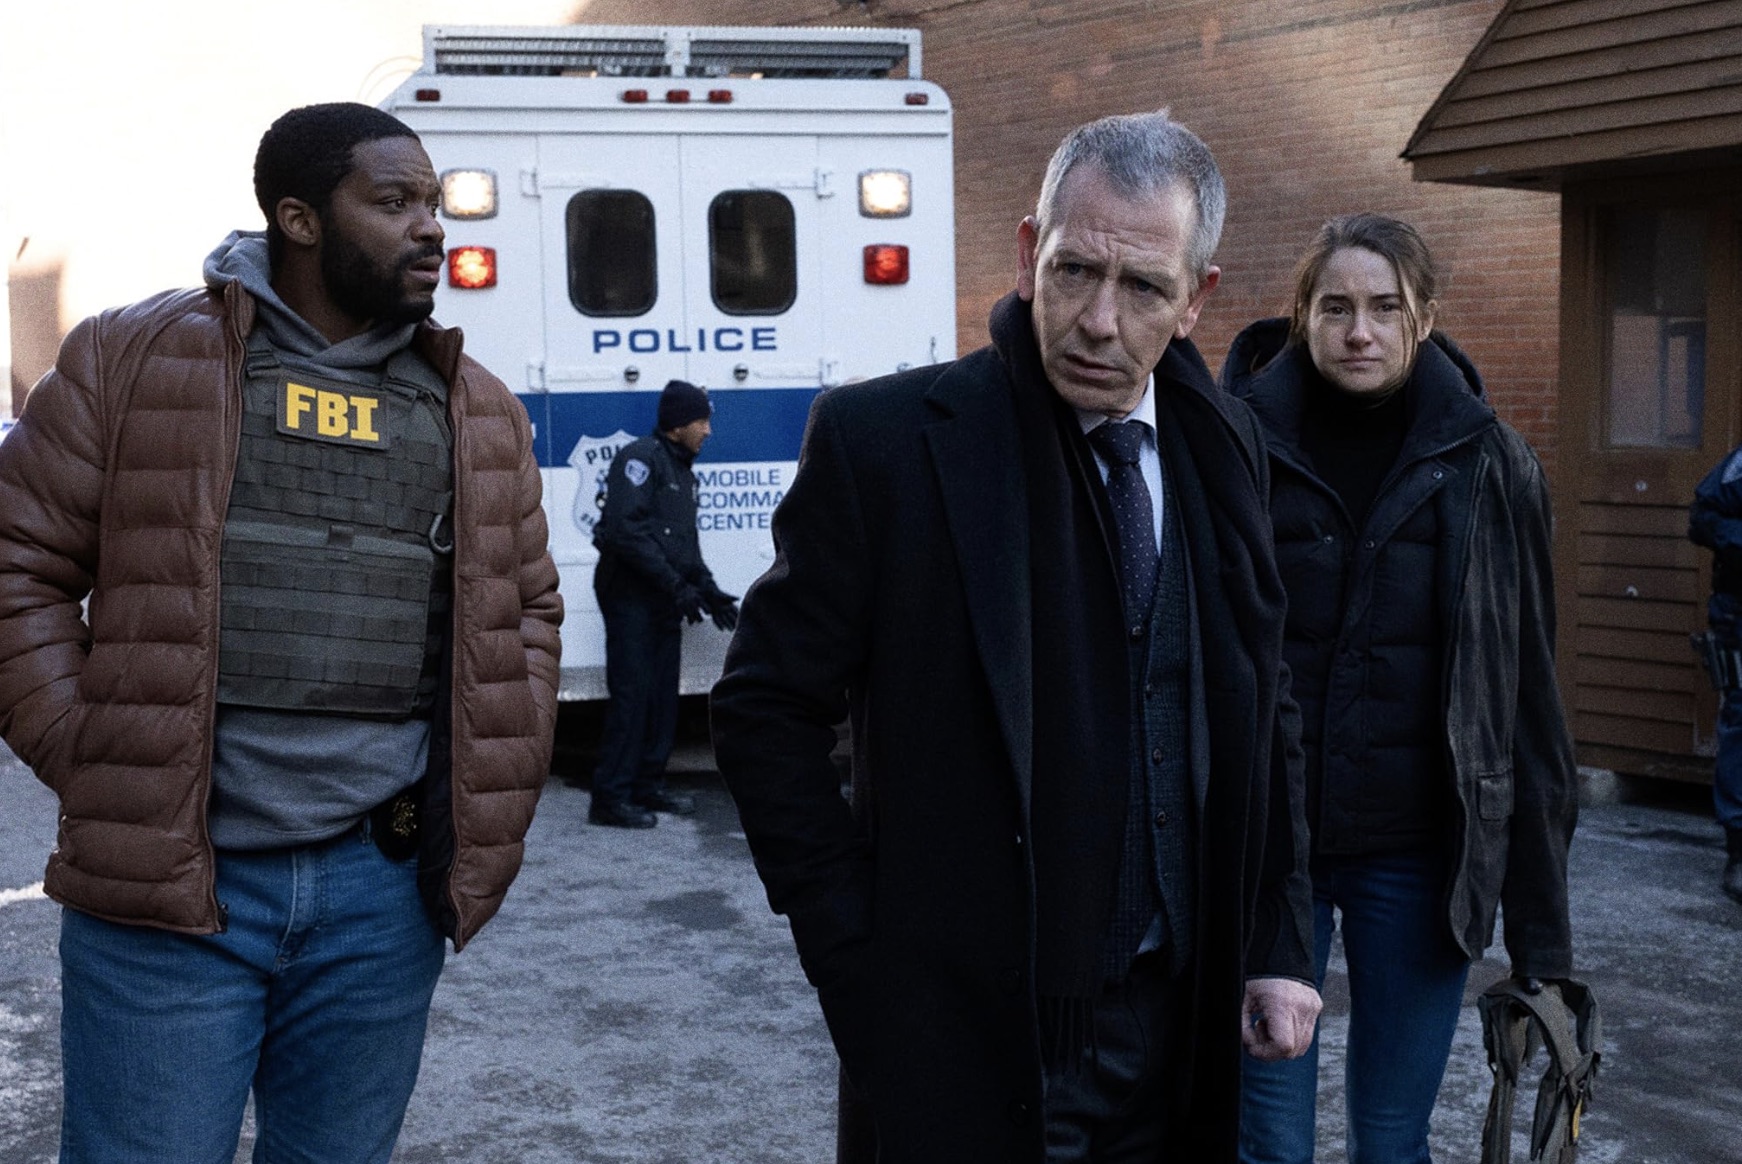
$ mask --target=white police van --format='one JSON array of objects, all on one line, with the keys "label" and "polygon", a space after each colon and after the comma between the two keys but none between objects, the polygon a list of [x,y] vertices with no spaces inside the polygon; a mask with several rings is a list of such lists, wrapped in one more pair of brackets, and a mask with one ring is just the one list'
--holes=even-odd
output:
[{"label": "white police van", "polygon": [[[591,585],[597,555],[590,541],[606,467],[619,447],[652,430],[659,391],[673,377],[707,386],[714,401],[713,434],[697,461],[701,550],[721,587],[739,595],[773,560],[769,517],[791,479],[809,406],[817,392],[839,384],[955,357],[952,118],[947,94],[921,77],[920,33],[902,29],[574,26],[543,28],[426,26],[424,65],[381,104],[419,132],[442,181],[449,263],[436,318],[466,330],[467,350],[519,392],[532,418],[564,603],[562,698],[604,698],[604,632]],[[728,636],[706,623],[685,630],[682,690],[704,693],[718,676]]]}]

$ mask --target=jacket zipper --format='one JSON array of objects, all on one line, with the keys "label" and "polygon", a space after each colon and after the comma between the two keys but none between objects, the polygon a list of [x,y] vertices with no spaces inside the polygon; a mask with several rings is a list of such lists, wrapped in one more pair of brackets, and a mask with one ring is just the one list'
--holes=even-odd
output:
[{"label": "jacket zipper", "polygon": [[[207,892],[211,913],[220,934],[228,928],[228,910],[216,895],[216,851],[210,835],[209,808],[212,789],[212,768],[215,745],[216,689],[219,666],[219,639],[221,635],[221,600],[222,578],[221,561],[222,529],[219,525],[219,567],[214,569],[213,606],[214,616],[210,621],[212,649],[208,653],[207,680],[206,753],[204,758],[199,821],[207,859]],[[228,472],[219,479],[217,514],[227,515],[239,448],[240,410],[238,406],[247,364],[246,335],[241,332],[231,299],[240,300],[239,284],[228,284],[225,295],[227,341],[234,344],[241,356],[232,358],[228,389],[221,397],[227,456]]]}]

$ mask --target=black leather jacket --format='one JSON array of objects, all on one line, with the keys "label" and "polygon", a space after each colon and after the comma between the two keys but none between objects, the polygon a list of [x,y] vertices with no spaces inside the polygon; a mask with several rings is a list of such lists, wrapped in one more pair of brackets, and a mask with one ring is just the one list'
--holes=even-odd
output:
[{"label": "black leather jacket", "polygon": [[[1373,519],[1338,567],[1353,579],[1352,556],[1382,550],[1381,541],[1414,508],[1433,505],[1440,534],[1434,578],[1412,581],[1433,588],[1442,640],[1439,680],[1450,851],[1455,862],[1446,902],[1448,924],[1463,950],[1474,959],[1492,941],[1497,905],[1504,903],[1505,941],[1515,974],[1556,979],[1572,973],[1565,863],[1577,813],[1577,773],[1555,676],[1550,500],[1540,463],[1523,438],[1501,421],[1485,419],[1480,375],[1456,346],[1437,332],[1418,358],[1418,374],[1468,386],[1469,398],[1442,397],[1439,410],[1424,405],[1413,418],[1399,462],[1373,505]],[[1313,504],[1340,511],[1334,496],[1311,471],[1298,446],[1303,384],[1291,361],[1273,360],[1286,342],[1286,320],[1265,320],[1249,328],[1236,340],[1223,371],[1223,387],[1247,400],[1264,424],[1273,465],[1272,514],[1279,536],[1311,527]],[[1359,805],[1343,804],[1340,818],[1315,821],[1315,852],[1320,830],[1362,828]],[[1345,595],[1344,625],[1365,611],[1359,588]],[[1299,588],[1283,569],[1292,604]]]}]

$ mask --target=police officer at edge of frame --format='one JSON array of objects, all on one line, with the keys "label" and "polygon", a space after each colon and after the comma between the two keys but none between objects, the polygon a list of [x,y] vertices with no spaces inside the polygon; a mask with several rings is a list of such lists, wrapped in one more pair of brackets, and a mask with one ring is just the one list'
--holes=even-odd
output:
[{"label": "police officer at edge of frame", "polygon": [[0,733],[60,801],[45,891],[61,905],[62,1164],[231,1160],[252,1090],[256,1159],[386,1164],[416,1079],[446,934],[459,950],[496,910],[520,865],[523,840],[550,766],[562,617],[527,413],[501,382],[463,354],[461,333],[429,322],[444,257],[437,175],[413,130],[371,106],[344,102],[291,110],[261,138],[253,177],[267,232],[233,232],[205,261],[205,285],[110,310],[75,327],[0,450]]},{"label": "police officer at edge of frame", "polygon": [[608,470],[601,516],[592,539],[601,553],[593,581],[606,629],[606,666],[609,700],[598,763],[594,773],[589,820],[596,825],[647,829],[657,824],[656,812],[688,814],[696,810],[693,797],[664,788],[664,771],[673,746],[678,708],[681,621],[698,624],[705,612],[721,630],[731,631],[737,624],[737,597],[720,590],[701,557],[697,527],[698,486],[691,465],[711,432],[711,404],[704,389],[681,380],[671,380],[660,394],[655,432],[620,449]]},{"label": "police officer at edge of frame", "polygon": [[1742,447],[1731,452],[1697,485],[1690,513],[1689,539],[1713,551],[1712,594],[1708,603],[1709,632],[1703,643],[1707,669],[1722,696],[1718,726],[1713,791],[1716,818],[1725,831],[1728,857],[1720,883],[1725,894],[1742,904]]}]

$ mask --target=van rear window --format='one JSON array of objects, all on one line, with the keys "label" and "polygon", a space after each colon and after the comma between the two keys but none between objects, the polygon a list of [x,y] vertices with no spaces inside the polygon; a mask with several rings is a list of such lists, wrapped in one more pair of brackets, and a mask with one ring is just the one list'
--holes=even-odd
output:
[{"label": "van rear window", "polygon": [[654,209],[649,199],[637,190],[584,190],[571,197],[566,212],[570,300],[578,311],[591,316],[634,316],[650,311],[657,297],[657,278]]},{"label": "van rear window", "polygon": [[796,251],[794,210],[787,198],[778,192],[759,190],[730,190],[715,196],[709,210],[711,290],[713,301],[720,310],[731,315],[776,315],[790,308],[796,297]]}]

